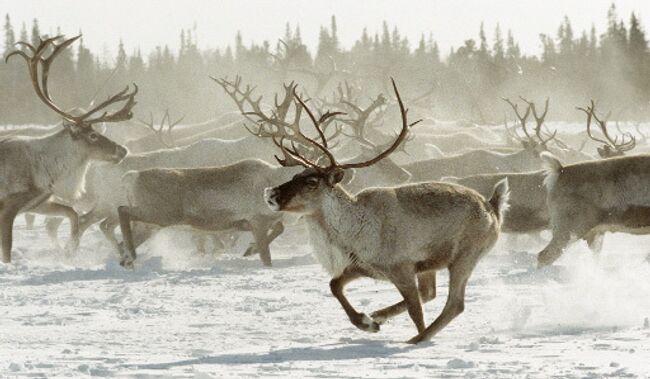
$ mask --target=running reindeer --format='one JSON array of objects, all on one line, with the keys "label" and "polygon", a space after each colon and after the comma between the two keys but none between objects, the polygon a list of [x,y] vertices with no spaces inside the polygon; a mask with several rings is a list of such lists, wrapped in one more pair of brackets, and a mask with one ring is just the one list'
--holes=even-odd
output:
[{"label": "running reindeer", "polygon": [[[306,168],[285,184],[265,189],[264,196],[271,210],[302,214],[306,222],[317,259],[333,278],[330,283],[331,292],[337,298],[350,320],[357,328],[369,332],[377,332],[384,321],[407,310],[419,333],[408,342],[415,343],[430,339],[464,310],[464,294],[468,279],[480,258],[491,249],[498,237],[502,220],[507,207],[508,191],[507,181],[501,181],[495,186],[493,196],[488,201],[473,190],[458,185],[432,182],[392,187],[378,187],[365,190],[354,196],[339,186],[346,170],[371,166],[393,153],[408,135],[409,128],[418,122],[409,124],[406,110],[394,81],[393,86],[401,114],[401,131],[392,144],[372,159],[357,163],[338,164],[322,131],[322,121],[313,114],[296,93],[296,100],[302,105],[321,138],[310,139],[302,135],[321,156],[317,159],[310,159],[296,149],[295,144],[288,146],[281,140],[279,144],[284,154],[292,159],[278,161],[285,166],[298,165]],[[359,277],[369,277],[392,282],[403,297],[403,301],[372,313],[370,317],[355,310],[344,295],[344,286]],[[435,271],[448,268],[450,275],[449,296],[441,314],[430,326],[425,327],[421,301],[431,301],[436,296]]]},{"label": "running reindeer", "polygon": [[[552,229],[552,239],[538,255],[538,263],[540,267],[552,264],[561,256],[565,248],[572,240],[584,238],[593,241],[596,235],[601,237],[606,232],[623,232],[633,234],[647,234],[650,229],[650,189],[650,157],[646,155],[624,157],[624,153],[635,147],[635,137],[625,133],[619,145],[618,138],[612,139],[607,130],[606,123],[596,115],[593,100],[590,106],[586,108],[576,108],[587,114],[587,129],[590,137],[605,145],[597,151],[605,159],[568,165],[563,165],[560,160],[551,154],[545,153],[540,156],[549,169],[545,181],[547,189],[547,201]],[[606,140],[594,138],[590,131],[592,119],[596,120]]]},{"label": "running reindeer", "polygon": [[[75,115],[65,111],[54,102],[49,92],[48,83],[50,67],[58,55],[81,36],[59,42],[62,36],[44,39],[35,47],[25,42],[19,42],[27,51],[15,51],[7,56],[7,60],[14,56],[21,56],[27,63],[32,85],[39,99],[64,119],[64,128],[47,135],[36,137],[10,137],[0,141],[0,234],[2,241],[2,262],[9,263],[11,258],[13,223],[18,213],[38,208],[45,211],[58,214],[73,211],[70,207],[51,201],[53,197],[71,201],[76,197],[89,161],[94,160],[108,161],[116,163],[122,160],[127,154],[127,150],[94,130],[92,125],[103,122],[110,123],[128,120],[132,117],[131,110],[136,103],[134,99],[138,89],[136,85],[131,93],[128,87],[80,115]],[[78,218],[74,217],[71,223],[73,237],[78,229]],[[124,102],[121,108],[112,112],[107,111],[109,107],[119,102]]]}]

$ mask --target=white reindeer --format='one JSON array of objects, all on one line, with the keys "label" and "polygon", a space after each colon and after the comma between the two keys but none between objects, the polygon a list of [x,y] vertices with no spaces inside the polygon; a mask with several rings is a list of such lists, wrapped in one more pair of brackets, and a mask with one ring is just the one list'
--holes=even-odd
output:
[{"label": "white reindeer", "polygon": [[[17,214],[40,206],[54,195],[64,199],[72,199],[76,197],[89,160],[103,160],[117,163],[126,156],[127,150],[102,135],[93,129],[93,124],[103,122],[116,122],[130,119],[132,115],[131,110],[135,104],[134,97],[137,92],[137,85],[131,93],[128,87],[79,116],[73,116],[55,104],[48,90],[48,79],[51,64],[59,54],[81,36],[58,42],[62,36],[41,40],[37,48],[25,42],[20,42],[29,52],[16,51],[8,55],[7,60],[15,55],[20,56],[27,62],[33,87],[40,100],[64,119],[64,128],[48,135],[37,137],[10,137],[0,141],[0,232],[2,240],[3,263],[10,262],[11,258],[13,223]],[[110,113],[104,109],[111,105],[125,100],[121,109]]]}]

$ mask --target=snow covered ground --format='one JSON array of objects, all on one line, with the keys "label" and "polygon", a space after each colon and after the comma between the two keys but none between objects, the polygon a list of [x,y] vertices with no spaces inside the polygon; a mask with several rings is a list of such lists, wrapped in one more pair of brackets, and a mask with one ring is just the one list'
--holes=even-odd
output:
[{"label": "snow covered ground", "polygon": [[[85,234],[80,254],[73,259],[52,250],[39,221],[35,230],[27,230],[21,217],[16,229],[14,263],[0,266],[0,378],[97,376],[146,378],[287,377],[397,377],[548,378],[650,377],[650,265],[642,261],[650,249],[649,238],[608,234],[602,256],[596,260],[581,242],[575,245],[554,267],[540,272],[533,269],[533,256],[540,248],[527,241],[517,248],[506,248],[503,241],[477,268],[467,290],[466,311],[430,342],[411,347],[403,342],[415,334],[415,328],[406,314],[382,326],[381,333],[367,334],[353,327],[329,291],[327,276],[310,255],[305,235],[295,226],[273,246],[274,268],[263,269],[257,258],[241,258],[246,241],[222,256],[196,256],[187,238],[174,231],[162,233],[140,249],[139,264],[133,272],[121,269],[96,230]],[[368,312],[398,300],[398,293],[388,284],[363,279],[349,286],[350,299],[358,309]],[[446,272],[438,276],[438,298],[424,307],[428,323],[439,313],[447,293]]]}]

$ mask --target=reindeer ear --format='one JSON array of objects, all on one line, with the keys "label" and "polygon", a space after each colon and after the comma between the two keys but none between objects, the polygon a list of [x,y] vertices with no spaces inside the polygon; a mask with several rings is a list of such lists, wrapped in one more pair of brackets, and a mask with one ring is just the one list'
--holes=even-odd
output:
[{"label": "reindeer ear", "polygon": [[342,181],[345,175],[345,170],[339,168],[335,168],[334,170],[329,173],[328,174],[327,179],[328,185],[332,187]]},{"label": "reindeer ear", "polygon": [[353,180],[355,176],[356,172],[356,170],[354,169],[346,169],[344,175],[342,182],[344,184],[350,184]]},{"label": "reindeer ear", "polygon": [[95,126],[93,126],[94,129],[101,134],[104,134],[106,130],[106,123],[101,123],[101,125]]},{"label": "reindeer ear", "polygon": [[78,138],[82,130],[81,131],[81,127],[75,124],[71,124],[63,123],[63,127],[69,132],[74,139]]}]

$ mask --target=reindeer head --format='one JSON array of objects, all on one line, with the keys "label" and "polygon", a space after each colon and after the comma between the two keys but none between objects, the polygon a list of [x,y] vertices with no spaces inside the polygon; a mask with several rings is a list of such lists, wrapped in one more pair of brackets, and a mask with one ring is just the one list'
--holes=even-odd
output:
[{"label": "reindeer head", "polygon": [[[594,101],[592,100],[587,108],[578,107],[577,109],[583,111],[587,116],[587,135],[593,140],[602,144],[602,146],[597,148],[597,151],[600,157],[604,159],[615,157],[622,156],[627,152],[635,148],[636,144],[636,138],[630,133],[619,131],[622,135],[622,136],[619,142],[619,136],[612,138],[607,128],[607,120],[610,116],[611,112],[606,115],[604,119],[602,119],[596,114]],[[596,120],[604,139],[596,137],[592,132],[591,127],[591,123],[592,119]]]},{"label": "reindeer head", "polygon": [[[519,111],[518,105],[506,98],[502,99],[511,106],[520,125],[523,136],[517,133],[516,129],[511,130],[505,122],[506,131],[511,139],[519,140],[523,148],[537,156],[543,152],[548,150],[547,144],[551,141],[556,141],[556,137],[557,131],[549,132],[543,130],[544,126],[545,118],[548,112],[549,106],[549,97],[545,101],[545,107],[542,113],[538,114],[535,103],[520,96],[520,99],[527,105],[526,110],[522,115]],[[531,113],[535,120],[534,135],[528,130],[527,121]]]},{"label": "reindeer head", "polygon": [[[11,53],[6,57],[6,61],[15,56],[21,56],[27,63],[33,88],[40,100],[64,119],[63,127],[73,142],[81,151],[86,151],[90,159],[114,162],[120,162],[127,154],[127,149],[104,136],[93,128],[94,124],[115,122],[129,120],[132,116],[132,109],[136,103],[134,99],[138,91],[138,87],[134,84],[134,90],[130,92],[128,87],[92,108],[77,115],[65,111],[55,104],[49,92],[48,83],[50,67],[58,55],[75,41],[82,36],[79,36],[57,43],[63,36],[58,36],[51,38],[41,39],[37,48],[26,42],[17,43],[26,47],[26,51],[17,50]],[[111,113],[106,110],[112,105],[124,101],[122,108]]]},{"label": "reindeer head", "polygon": [[80,150],[88,152],[88,157],[93,160],[103,161],[115,163],[119,163],[128,154],[128,150],[100,133],[91,126],[81,127],[75,124],[71,124],[63,123],[64,127]]},{"label": "reindeer head", "polygon": [[284,184],[266,189],[264,194],[265,200],[272,210],[308,214],[312,213],[326,205],[325,200],[345,177],[346,170],[371,166],[379,162],[396,150],[408,135],[409,128],[416,123],[409,124],[407,118],[407,111],[404,106],[396,86],[393,80],[393,86],[399,105],[402,118],[402,129],[393,143],[387,148],[373,157],[363,162],[339,164],[328,147],[328,142],[323,133],[321,126],[326,119],[317,119],[300,98],[296,94],[296,100],[308,114],[320,138],[320,142],[310,138],[301,133],[302,138],[313,146],[315,151],[320,152],[320,157],[316,160],[310,159],[299,153],[294,142],[289,147],[282,142],[278,144],[286,158],[277,160],[284,166],[302,165],[306,169]]}]

